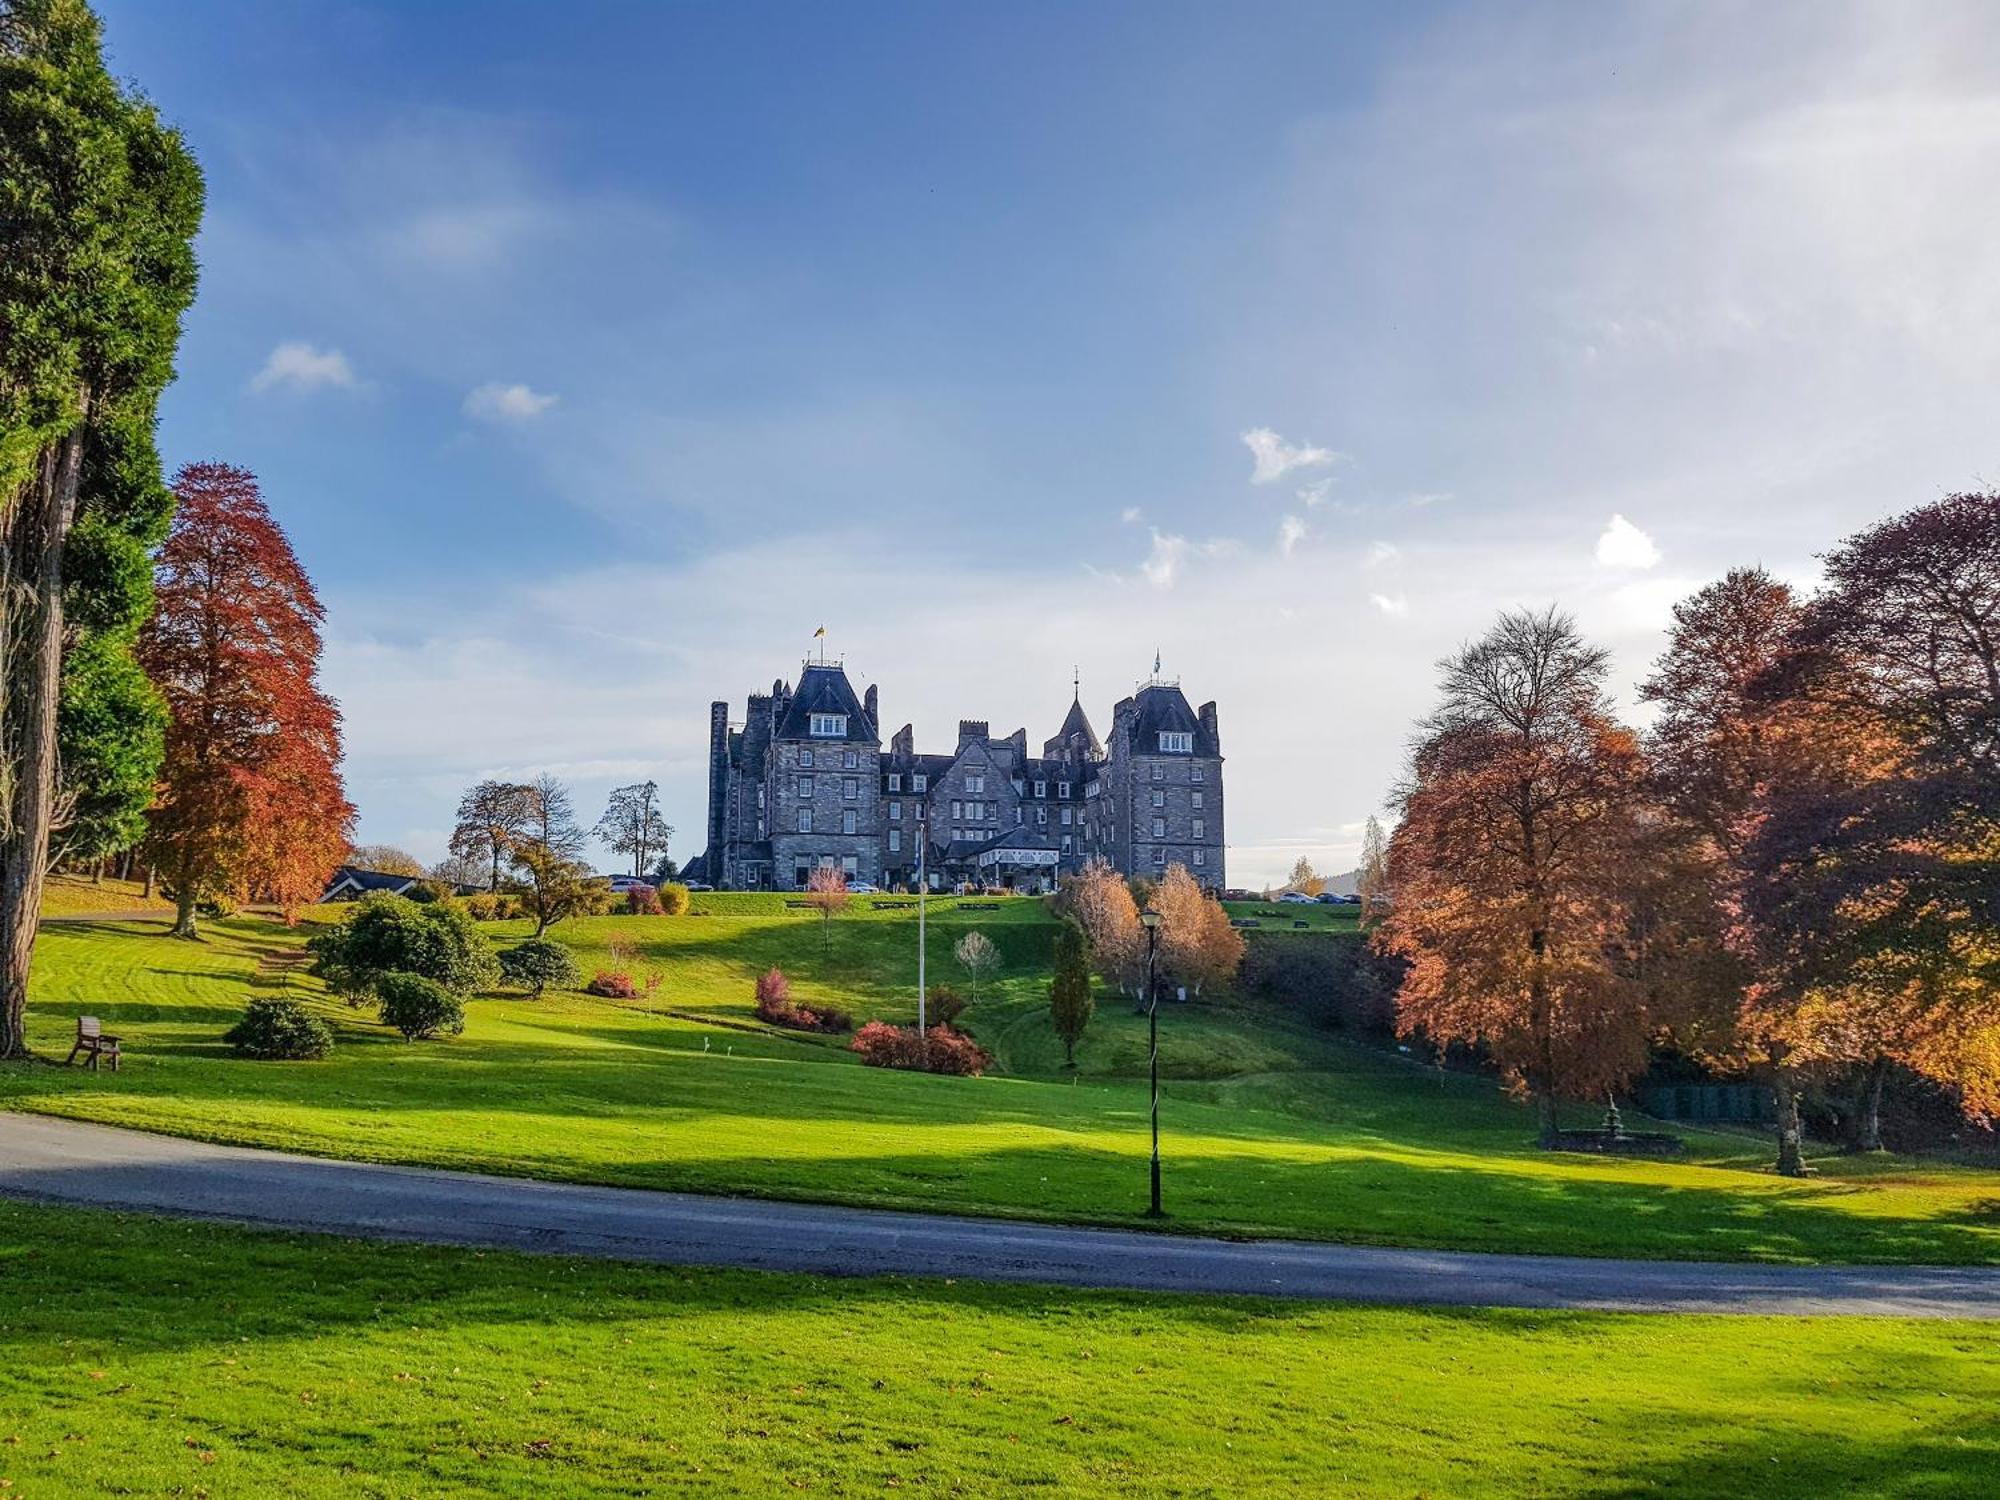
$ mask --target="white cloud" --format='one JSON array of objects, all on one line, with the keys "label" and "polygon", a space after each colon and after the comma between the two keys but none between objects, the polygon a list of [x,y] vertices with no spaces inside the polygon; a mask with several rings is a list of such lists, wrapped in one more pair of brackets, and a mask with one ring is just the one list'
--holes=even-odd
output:
[{"label": "white cloud", "polygon": [[1152,545],[1150,553],[1140,566],[1145,578],[1158,589],[1171,588],[1179,576],[1192,549],[1191,543],[1183,536],[1163,533],[1156,529],[1152,530]]},{"label": "white cloud", "polygon": [[466,416],[488,421],[524,422],[533,420],[557,404],[559,398],[553,394],[540,393],[521,383],[507,384],[487,383],[469,392],[462,405]]},{"label": "white cloud", "polygon": [[358,383],[347,357],[338,350],[321,350],[304,341],[287,341],[276,346],[250,384],[251,390],[262,393],[282,386],[305,390],[326,386],[351,389]]},{"label": "white cloud", "polygon": [[1620,514],[1615,514],[1596,542],[1595,561],[1602,567],[1627,570],[1646,570],[1658,565],[1661,555],[1651,537]]},{"label": "white cloud", "polygon": [[1334,480],[1330,476],[1300,487],[1296,492],[1298,498],[1309,508],[1316,508],[1326,503],[1334,486]]},{"label": "white cloud", "polygon": [[1135,505],[1125,507],[1121,512],[1120,517],[1121,521],[1127,524],[1135,524],[1141,519],[1142,513],[1141,508]]},{"label": "white cloud", "polygon": [[1409,605],[1406,596],[1400,593],[1392,596],[1371,592],[1368,597],[1371,604],[1384,614],[1393,618],[1406,618],[1409,614]]},{"label": "white cloud", "polygon": [[1252,483],[1273,483],[1298,469],[1327,465],[1339,456],[1332,450],[1306,445],[1295,446],[1287,443],[1275,430],[1260,427],[1241,433],[1241,439],[1253,454],[1254,463],[1252,477]]},{"label": "white cloud", "polygon": [[1279,527],[1279,539],[1280,549],[1283,555],[1290,556],[1299,542],[1306,537],[1308,529],[1304,519],[1298,516],[1288,514],[1282,518]]},{"label": "white cloud", "polygon": [[1371,544],[1365,559],[1365,565],[1370,568],[1375,568],[1398,562],[1402,556],[1401,549],[1394,544],[1378,540]]}]

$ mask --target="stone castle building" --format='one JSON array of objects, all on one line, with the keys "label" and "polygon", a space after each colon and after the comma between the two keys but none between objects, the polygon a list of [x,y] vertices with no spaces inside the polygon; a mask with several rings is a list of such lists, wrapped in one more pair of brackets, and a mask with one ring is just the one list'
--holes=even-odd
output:
[{"label": "stone castle building", "polygon": [[1154,677],[1114,707],[1107,741],[1100,742],[1076,696],[1059,730],[1031,756],[1025,728],[994,738],[986,721],[962,720],[951,753],[920,753],[909,724],[882,740],[876,687],[857,697],[841,664],[805,663],[796,687],[777,680],[768,693],[749,695],[742,723],[733,725],[726,700],[710,706],[707,846],[685,873],[724,889],[801,889],[816,866],[840,867],[850,878],[887,887],[913,886],[920,866],[933,889],[969,882],[1029,891],[1052,889],[1058,877],[1100,856],[1127,874],[1159,874],[1179,862],[1205,887],[1225,884],[1222,761],[1215,703],[1192,709],[1177,683]]}]

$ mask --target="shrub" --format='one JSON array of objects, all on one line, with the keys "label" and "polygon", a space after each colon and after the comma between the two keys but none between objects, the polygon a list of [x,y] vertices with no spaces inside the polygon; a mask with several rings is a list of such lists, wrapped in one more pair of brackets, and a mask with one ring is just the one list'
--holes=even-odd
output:
[{"label": "shrub", "polygon": [[251,999],[242,1019],[225,1034],[225,1038],[242,1056],[267,1060],[308,1060],[322,1058],[331,1049],[335,1040],[331,1028],[296,999],[285,996],[264,996]]},{"label": "shrub", "polygon": [[631,915],[664,915],[663,903],[657,891],[653,886],[640,884],[628,887],[625,893],[627,913]]},{"label": "shrub", "polygon": [[630,974],[625,972],[598,970],[585,987],[586,993],[605,998],[632,999],[637,997],[638,991]]},{"label": "shrub", "polygon": [[463,1003],[457,995],[432,979],[418,974],[391,971],[380,975],[374,983],[380,1003],[380,1020],[413,1040],[461,1034],[464,1022]]},{"label": "shrub", "polygon": [[363,898],[340,925],[315,936],[308,944],[315,956],[314,971],[353,1001],[372,990],[379,995],[379,977],[393,972],[419,975],[460,994],[489,985],[498,974],[496,960],[466,907],[455,901],[415,902],[400,896],[376,893]]},{"label": "shrub", "polygon": [[503,915],[506,898],[496,893],[477,893],[464,898],[463,905],[468,915],[476,921],[494,921]]},{"label": "shrub", "polygon": [[948,1026],[956,1022],[967,1007],[966,998],[949,985],[938,984],[930,986],[926,992],[925,1018],[928,1024]]},{"label": "shrub", "polygon": [[945,1025],[932,1027],[921,1039],[914,1028],[897,1027],[877,1020],[862,1026],[851,1047],[867,1065],[961,1076],[979,1076],[992,1062],[990,1055],[969,1038]]},{"label": "shrub", "polygon": [[1394,1031],[1397,992],[1402,978],[1403,961],[1377,954],[1358,937],[1259,933],[1250,936],[1237,982],[1243,989],[1296,1009],[1329,1028],[1387,1036]]},{"label": "shrub", "polygon": [[573,908],[574,914],[584,916],[602,916],[611,914],[619,907],[621,899],[619,893],[612,891],[606,881],[588,878],[583,884]]},{"label": "shrub", "polygon": [[544,938],[529,940],[501,952],[498,961],[502,979],[515,987],[528,990],[538,997],[549,986],[572,989],[580,981],[581,973],[569,949],[559,943]]},{"label": "shrub", "polygon": [[405,897],[420,904],[430,904],[449,898],[453,893],[447,888],[434,881],[426,879],[417,881],[403,892]]},{"label": "shrub", "polygon": [[853,1029],[852,1015],[837,1007],[827,1005],[799,1006],[790,1001],[789,982],[781,970],[774,968],[759,977],[756,987],[756,1015],[766,1023],[796,1030],[826,1033],[841,1033]]},{"label": "shrub", "polygon": [[687,886],[677,883],[666,883],[657,887],[656,894],[665,915],[674,916],[684,915],[688,911],[690,903],[690,893]]}]

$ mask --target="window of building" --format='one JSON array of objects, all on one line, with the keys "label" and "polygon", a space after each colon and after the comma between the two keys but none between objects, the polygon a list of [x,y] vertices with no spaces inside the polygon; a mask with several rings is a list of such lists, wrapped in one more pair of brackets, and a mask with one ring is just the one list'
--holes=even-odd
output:
[{"label": "window of building", "polygon": [[983,793],[983,775],[968,774],[965,778],[964,790],[970,793]]},{"label": "window of building", "polygon": [[952,837],[954,841],[963,841],[965,834],[963,827],[954,827],[952,831]]},{"label": "window of building", "polygon": [[1205,782],[1205,769],[1197,763],[1189,767],[1189,781],[1195,783]]},{"label": "window of building", "polygon": [[1196,790],[1191,793],[1191,801],[1192,809],[1197,811],[1204,810],[1204,793],[1200,790]]},{"label": "window of building", "polygon": [[802,748],[798,755],[798,763],[801,768],[810,768],[814,765],[813,752],[810,748]]},{"label": "window of building", "polygon": [[1162,753],[1192,753],[1193,745],[1193,736],[1191,732],[1179,731],[1160,731],[1159,736],[1159,748]]},{"label": "window of building", "polygon": [[1037,798],[1045,798],[1047,794],[1047,780],[1038,779],[1033,784],[1033,795]]},{"label": "window of building", "polygon": [[1066,855],[1072,853],[1072,836],[1068,834],[1064,834],[1061,840],[1061,847],[1062,853]]},{"label": "window of building", "polygon": [[842,833],[851,835],[858,831],[858,813],[854,810],[848,809],[842,811]]},{"label": "window of building", "polygon": [[1158,763],[1150,765],[1150,779],[1155,782],[1159,782],[1165,780],[1164,767]]},{"label": "window of building", "polygon": [[888,830],[887,845],[888,850],[893,853],[900,852],[901,846],[901,828],[892,828]]},{"label": "window of building", "polygon": [[854,799],[858,797],[859,779],[855,777],[845,777],[843,781],[843,797],[847,799]]},{"label": "window of building", "polygon": [[900,773],[888,773],[886,780],[886,790],[893,793],[901,790],[901,778]]},{"label": "window of building", "polygon": [[842,868],[845,875],[852,880],[858,873],[858,856],[849,855],[842,858]]},{"label": "window of building", "polygon": [[1071,783],[1065,781],[1058,783],[1058,797],[1065,799],[1071,797]]},{"label": "window of building", "polygon": [[962,800],[953,800],[951,803],[951,817],[958,820],[964,816],[964,804]]},{"label": "window of building", "polygon": [[844,769],[858,769],[858,751],[850,749],[844,752],[843,763]]},{"label": "window of building", "polygon": [[812,833],[812,810],[808,808],[801,808],[797,810],[796,831],[800,833]]},{"label": "window of building", "polygon": [[911,780],[911,790],[916,793],[923,793],[927,788],[927,777],[925,773],[913,773]]},{"label": "window of building", "polygon": [[816,738],[841,738],[845,736],[848,722],[846,714],[812,713],[809,722],[809,733]]},{"label": "window of building", "polygon": [[1152,861],[1154,865],[1160,866],[1165,864],[1165,855],[1166,851],[1161,847],[1156,846],[1152,851],[1153,855]]},{"label": "window of building", "polygon": [[888,817],[893,821],[900,821],[903,815],[903,804],[899,801],[892,801],[887,804],[888,808]]},{"label": "window of building", "polygon": [[1192,837],[1198,840],[1205,838],[1205,820],[1197,818],[1192,821]]},{"label": "window of building", "polygon": [[809,775],[800,775],[797,780],[797,796],[808,799],[814,795],[814,778]]},{"label": "window of building", "polygon": [[1154,789],[1151,794],[1151,805],[1156,808],[1165,808],[1165,795],[1163,789]]},{"label": "window of building", "polygon": [[1072,809],[1066,806],[1060,809],[1060,822],[1062,826],[1067,827],[1072,826]]},{"label": "window of building", "polygon": [[1045,808],[1037,808],[1037,826],[1045,829],[1048,825],[1048,810]]},{"label": "window of building", "polygon": [[1161,818],[1154,818],[1151,823],[1152,837],[1156,839],[1163,838],[1166,831],[1165,820]]},{"label": "window of building", "polygon": [[1205,850],[1196,847],[1192,852],[1192,861],[1194,866],[1198,868],[1205,864]]}]

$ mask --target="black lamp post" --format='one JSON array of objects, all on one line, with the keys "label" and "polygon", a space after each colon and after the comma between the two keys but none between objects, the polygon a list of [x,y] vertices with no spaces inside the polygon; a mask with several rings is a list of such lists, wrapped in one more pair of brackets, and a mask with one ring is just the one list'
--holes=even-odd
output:
[{"label": "black lamp post", "polygon": [[1147,936],[1146,986],[1150,1044],[1151,1104],[1151,1131],[1150,1204],[1147,1214],[1148,1218],[1163,1218],[1159,1140],[1159,1079],[1157,1013],[1157,988],[1155,978],[1155,958],[1158,930],[1163,920],[1159,912],[1149,907],[1139,914]]}]

